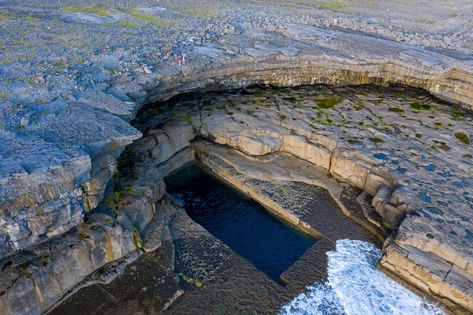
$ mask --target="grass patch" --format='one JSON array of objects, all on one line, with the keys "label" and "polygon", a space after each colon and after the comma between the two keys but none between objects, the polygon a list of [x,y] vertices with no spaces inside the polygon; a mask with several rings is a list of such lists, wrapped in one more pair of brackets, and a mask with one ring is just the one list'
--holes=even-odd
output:
[{"label": "grass patch", "polygon": [[458,140],[467,145],[470,145],[471,143],[471,141],[469,137],[466,133],[460,131],[455,133],[455,136]]},{"label": "grass patch", "polygon": [[7,92],[0,90],[0,99],[3,100],[9,99],[11,96],[11,94]]},{"label": "grass patch", "polygon": [[444,151],[450,151],[450,147],[444,143],[438,143],[437,146]]},{"label": "grass patch", "polygon": [[347,6],[347,4],[343,2],[339,1],[320,1],[316,4],[319,6],[334,10],[337,9]]},{"label": "grass patch", "polygon": [[392,92],[394,96],[401,99],[405,99],[405,95],[403,91],[397,90],[396,90]]},{"label": "grass patch", "polygon": [[389,111],[397,113],[404,113],[404,110],[400,108],[396,107],[391,107],[390,106]]},{"label": "grass patch", "polygon": [[384,102],[384,98],[381,96],[379,97],[373,101],[374,104],[378,106],[382,104]]},{"label": "grass patch", "polygon": [[36,41],[30,40],[22,40],[18,41],[14,41],[13,40],[12,45],[19,46],[25,46],[25,47],[29,46],[33,46],[41,44],[41,41],[35,40]]},{"label": "grass patch", "polygon": [[255,91],[254,94],[255,96],[260,98],[264,96],[264,92],[261,90],[257,90],[259,91]]},{"label": "grass patch", "polygon": [[410,105],[411,108],[415,110],[434,110],[434,106],[433,106],[430,104],[415,102],[411,102]]},{"label": "grass patch", "polygon": [[379,137],[374,137],[370,138],[371,141],[377,144],[386,142],[384,141],[385,140]]},{"label": "grass patch", "polygon": [[208,9],[208,10],[197,8],[193,8],[191,9],[181,9],[180,11],[188,15],[198,18],[212,18],[217,16],[218,14],[218,10],[216,9]]},{"label": "grass patch", "polygon": [[133,227],[132,230],[132,237],[136,248],[139,249],[143,248],[143,242],[139,233],[135,227]]},{"label": "grass patch", "polygon": [[463,119],[464,115],[464,113],[458,109],[456,108],[451,108],[450,113],[453,120],[459,121]]},{"label": "grass patch", "polygon": [[187,283],[195,286],[199,288],[205,287],[203,286],[205,285],[201,282],[193,278],[182,273],[181,273],[176,274],[183,280]]},{"label": "grass patch", "polygon": [[0,22],[8,20],[10,17],[8,15],[1,13],[0,14]]},{"label": "grass patch", "polygon": [[61,11],[67,13],[76,13],[93,14],[103,16],[109,16],[111,12],[106,9],[100,7],[94,6],[79,7],[67,6],[69,7],[65,7],[61,8]]},{"label": "grass patch", "polygon": [[304,3],[316,5],[316,6],[325,8],[333,10],[339,9],[344,7],[347,6],[347,3],[339,1],[334,0],[322,1],[301,0],[290,0],[291,2],[296,3]]},{"label": "grass patch", "polygon": [[325,96],[327,97],[319,98],[316,100],[316,104],[319,109],[329,109],[333,108],[337,105],[341,103],[344,99],[342,97],[336,96],[329,97]]},{"label": "grass patch", "polygon": [[162,18],[147,14],[143,13],[136,9],[124,9],[123,12],[137,19],[138,19],[142,20],[148,23],[159,25],[172,25],[176,24],[174,22],[167,19]]},{"label": "grass patch", "polygon": [[285,115],[281,114],[280,116],[279,114],[279,119],[281,122],[285,121],[288,117]]},{"label": "grass patch", "polygon": [[361,144],[361,141],[360,141],[356,139],[350,139],[349,138],[348,143],[353,144]]},{"label": "grass patch", "polygon": [[365,109],[365,107],[362,101],[359,100],[355,103],[354,108],[357,112],[358,111],[362,110],[364,107]]},{"label": "grass patch", "polygon": [[436,121],[433,122],[433,123],[437,128],[441,128],[443,126],[442,122]]},{"label": "grass patch", "polygon": [[78,235],[78,239],[79,241],[83,241],[87,239],[88,238],[90,238],[87,234],[82,231],[79,231]]},{"label": "grass patch", "polygon": [[[231,99],[227,100],[228,105],[231,107],[235,108],[236,107],[236,103],[232,100]],[[210,101],[209,104],[203,104],[206,105],[210,105]]]},{"label": "grass patch", "polygon": [[126,20],[120,20],[115,23],[111,23],[111,25],[118,25],[126,27],[137,27],[141,26],[137,23],[132,21]]},{"label": "grass patch", "polygon": [[324,116],[322,117],[320,117],[316,120],[320,123],[326,125],[334,125],[334,124],[333,120]]}]

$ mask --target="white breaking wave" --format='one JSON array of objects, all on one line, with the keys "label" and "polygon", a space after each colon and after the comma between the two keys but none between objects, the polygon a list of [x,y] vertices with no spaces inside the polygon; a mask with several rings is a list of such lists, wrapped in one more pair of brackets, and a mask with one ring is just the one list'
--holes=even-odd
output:
[{"label": "white breaking wave", "polygon": [[328,279],[326,283],[309,286],[307,292],[300,295],[280,309],[280,314],[288,314],[307,315],[311,314],[332,315],[338,314],[342,315],[415,315],[432,314],[436,315],[445,314],[442,310],[429,303],[376,269],[376,265],[383,253],[373,245],[364,241],[352,240],[339,240],[336,244],[336,250],[328,252]]}]

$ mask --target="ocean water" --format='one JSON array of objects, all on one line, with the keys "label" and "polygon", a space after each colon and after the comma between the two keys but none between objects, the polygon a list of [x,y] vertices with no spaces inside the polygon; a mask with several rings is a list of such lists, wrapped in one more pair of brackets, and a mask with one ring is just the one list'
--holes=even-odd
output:
[{"label": "ocean water", "polygon": [[193,220],[201,225],[209,232],[270,277],[275,281],[279,281],[280,274],[301,257],[309,247],[313,245],[316,240],[295,231],[267,213],[264,208],[253,200],[245,198],[234,190],[210,176],[195,165],[191,165],[177,173],[167,180],[168,190],[185,209],[188,214]]},{"label": "ocean water", "polygon": [[322,284],[315,284],[307,288],[307,292],[301,294],[280,309],[280,314],[294,314],[347,315],[417,315],[432,314],[436,315],[445,314],[442,310],[431,304],[376,269],[376,264],[380,259],[382,254],[380,250],[370,243],[356,240],[339,240],[336,244],[336,249],[327,253],[328,257],[328,280]]}]

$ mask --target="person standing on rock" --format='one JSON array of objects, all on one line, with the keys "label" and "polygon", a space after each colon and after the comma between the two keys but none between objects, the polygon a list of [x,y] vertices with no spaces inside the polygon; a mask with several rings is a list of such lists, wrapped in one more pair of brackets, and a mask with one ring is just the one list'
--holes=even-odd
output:
[{"label": "person standing on rock", "polygon": [[180,55],[179,54],[176,58],[176,60],[178,61],[178,65],[180,69],[182,65],[182,56]]},{"label": "person standing on rock", "polygon": [[185,65],[186,65],[186,53],[184,50],[181,55],[182,57],[182,64]]}]

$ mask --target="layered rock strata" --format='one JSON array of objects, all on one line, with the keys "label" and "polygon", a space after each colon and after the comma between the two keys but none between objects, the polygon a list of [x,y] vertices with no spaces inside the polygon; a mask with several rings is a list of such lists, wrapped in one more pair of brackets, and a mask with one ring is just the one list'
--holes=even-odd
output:
[{"label": "layered rock strata", "polygon": [[[172,61],[156,65],[153,72],[137,70],[136,77],[121,77],[100,85],[68,104],[46,104],[25,108],[20,115],[8,116],[2,115],[0,182],[0,256],[6,257],[24,249],[32,250],[44,242],[53,242],[53,238],[71,231],[83,221],[82,215],[97,206],[116,168],[116,159],[127,144],[142,135],[127,123],[143,104],[197,89],[219,89],[239,87],[255,84],[267,84],[282,86],[322,83],[334,84],[401,83],[426,89],[438,97],[451,101],[467,109],[472,109],[473,99],[471,89],[473,66],[471,62],[373,37],[298,25],[291,25],[276,32],[246,32],[240,35],[226,35],[217,43],[200,46],[190,52],[188,65],[179,69]],[[436,228],[426,233],[422,230],[413,234],[426,237],[408,236],[419,226],[425,226],[423,221],[413,217],[401,225],[400,231],[406,231],[405,238],[397,238],[394,245],[388,246],[383,265],[434,294],[448,298],[468,309],[472,309],[471,298],[471,285],[472,263],[470,250],[465,250],[464,238]],[[407,209],[397,194],[392,194],[393,182],[362,156],[353,156],[349,151],[332,158],[330,146],[321,148],[319,143],[308,149],[314,150],[301,157],[326,168],[328,160],[330,171],[375,195],[375,207],[388,227],[393,227]],[[240,140],[249,142],[236,145],[237,149],[248,148],[246,153],[261,154],[274,148],[272,143],[261,143],[257,134]],[[306,145],[299,136],[284,135],[283,151],[305,152]],[[132,221],[142,229],[149,219],[135,217]],[[432,273],[429,262],[438,260],[441,267]],[[459,209],[462,217],[469,214],[466,201]],[[217,131],[207,131],[221,138],[220,143],[227,141]],[[13,104],[4,104],[5,112],[14,108]],[[139,202],[142,206],[152,204],[143,198]],[[468,238],[468,233],[468,229],[463,231],[463,237]],[[380,190],[380,182],[388,188]],[[452,285],[437,285],[446,281]],[[427,275],[432,279],[425,283]],[[153,138],[153,142],[164,140]]]},{"label": "layered rock strata", "polygon": [[[189,64],[180,69],[172,61],[156,65],[154,73],[137,70],[135,77],[120,77],[86,92],[75,102],[60,105],[46,104],[24,109],[21,115],[12,117],[3,116],[1,184],[0,199],[2,218],[1,238],[4,242],[0,249],[2,257],[62,233],[81,223],[81,214],[96,206],[108,181],[113,173],[115,160],[121,148],[141,135],[120,118],[131,119],[144,103],[167,99],[181,93],[203,88],[212,89],[231,88],[259,84],[282,86],[323,83],[332,84],[401,83],[426,89],[437,96],[471,109],[473,99],[470,88],[472,81],[472,63],[444,55],[373,37],[297,25],[291,25],[278,32],[251,32],[223,37],[220,42],[196,47],[189,55]],[[69,209],[67,215],[61,209]],[[8,103],[3,111],[8,112]],[[54,187],[56,181],[60,189]]]},{"label": "layered rock strata", "polygon": [[[471,194],[471,179],[464,172],[471,172],[470,144],[457,138],[460,133],[472,135],[471,117],[427,96],[416,96],[402,88],[371,93],[366,90],[347,89],[331,90],[326,88],[308,89],[295,90],[256,90],[204,97],[182,98],[173,110],[183,125],[191,125],[185,133],[181,125],[179,134],[189,136],[191,131],[200,136],[231,147],[251,156],[262,156],[276,152],[285,152],[316,165],[371,195],[373,207],[386,228],[395,229],[392,239],[386,243],[387,254],[383,259],[381,265],[450,305],[458,304],[468,310],[471,299],[472,275],[468,268],[473,255],[467,241],[471,232],[468,219],[472,204],[467,197]],[[153,114],[155,118],[142,119],[149,126],[166,120],[159,107]],[[426,267],[431,263],[440,267],[435,272]],[[407,215],[398,230],[399,221]],[[367,219],[371,221],[371,214],[367,212]],[[150,149],[149,156],[157,154]],[[198,115],[192,110],[199,107]],[[291,224],[298,225],[296,218]],[[451,279],[444,276],[451,273]]]}]

